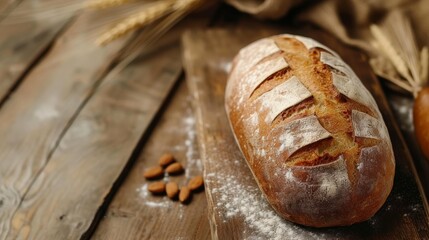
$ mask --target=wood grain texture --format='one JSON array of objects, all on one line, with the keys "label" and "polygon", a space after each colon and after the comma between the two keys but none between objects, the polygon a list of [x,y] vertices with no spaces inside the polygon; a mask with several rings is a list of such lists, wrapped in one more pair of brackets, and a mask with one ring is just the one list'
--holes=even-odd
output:
[{"label": "wood grain texture", "polygon": [[[75,239],[80,237],[89,227],[98,209],[102,204],[104,199],[121,173],[143,133],[154,117],[181,72],[181,67],[178,47],[167,47],[159,52],[148,61],[142,59],[133,63],[117,76],[108,76],[100,87],[72,124],[59,144],[59,148],[54,152],[51,159],[43,169],[17,211],[12,221],[14,227],[10,236],[16,236],[24,232],[29,239]],[[44,229],[45,224],[50,227]]]},{"label": "wood grain texture", "polygon": [[[7,17],[0,22],[0,54],[0,82],[0,102],[4,99],[11,89],[20,81],[23,76],[32,66],[45,51],[58,35],[67,25],[71,20],[74,14],[70,12],[59,18],[46,18],[33,21],[28,21],[21,23],[12,23],[15,21],[13,17]],[[20,4],[10,12],[21,11],[29,11],[33,8],[32,1],[27,0]],[[9,1],[8,3],[0,1],[0,11],[1,13],[2,3],[4,8],[9,8],[14,7],[17,1]]]},{"label": "wood grain texture", "polygon": [[[175,181],[181,186],[187,183],[190,177],[202,174],[202,167],[196,145],[195,120],[190,103],[189,93],[182,79],[179,87],[168,104],[160,119],[157,119],[155,128],[148,139],[144,141],[144,146],[135,164],[109,206],[105,216],[96,230],[93,239],[208,239],[210,232],[206,211],[207,207],[204,192],[194,195],[189,205],[182,205],[178,201],[174,202],[165,197],[155,197],[147,192],[148,181],[144,180],[143,175],[144,169],[157,165],[158,158],[164,153],[171,152],[185,166],[185,174],[164,179]],[[206,25],[212,16],[214,11],[210,10],[188,17],[166,34],[157,45],[161,48],[167,44],[172,44],[179,48],[180,42],[179,40],[184,30],[194,28],[200,28]],[[163,65],[181,64],[180,52],[171,52],[170,57],[171,62],[165,61]],[[146,54],[158,55],[156,48],[151,48]]]},{"label": "wood grain texture", "polygon": [[159,157],[166,152],[172,153],[187,171],[183,175],[165,178],[166,181],[175,181],[181,186],[187,183],[190,177],[202,174],[202,167],[197,149],[195,126],[195,119],[193,115],[189,93],[183,80],[169,103],[168,107],[159,120],[156,127],[149,138],[132,170],[116,195],[93,237],[95,239],[199,239],[210,239],[210,233],[207,215],[207,205],[204,192],[194,194],[190,205],[183,205],[164,196],[152,196],[147,190],[147,185],[152,182],[144,179],[142,174],[145,168],[157,165]]},{"label": "wood grain texture", "polygon": [[200,153],[204,164],[209,215],[212,228],[212,237],[216,239],[244,239],[249,238],[292,239],[296,238],[313,239],[420,239],[429,237],[427,202],[421,197],[418,184],[416,184],[412,160],[396,125],[395,119],[391,113],[380,85],[370,70],[365,58],[356,51],[346,47],[325,33],[311,28],[303,28],[298,31],[290,29],[286,32],[312,37],[338,52],[357,74],[376,99],[390,132],[397,162],[394,188],[383,208],[372,218],[368,221],[348,227],[317,229],[304,227],[279,219],[262,196],[234,140],[224,109],[224,90],[227,77],[227,72],[233,57],[240,48],[257,39],[274,34],[254,27],[245,31],[243,25],[237,29],[189,32],[183,37],[185,66],[189,86],[194,98]]},{"label": "wood grain texture", "polygon": [[[81,32],[80,30],[87,25],[91,15],[85,14],[77,19],[64,35],[57,39],[49,54],[45,57],[43,62],[30,72],[22,84],[4,105],[0,112],[0,135],[2,139],[0,145],[0,239],[11,238],[19,234],[26,236],[29,232],[28,228],[21,228],[29,220],[20,215],[15,214],[18,207],[22,206],[22,198],[33,184],[36,177],[40,175],[42,170],[49,161],[53,150],[57,147],[59,141],[79,108],[91,94],[99,79],[110,65],[125,41],[119,41],[105,48],[95,48]],[[67,189],[66,185],[63,189]]]}]

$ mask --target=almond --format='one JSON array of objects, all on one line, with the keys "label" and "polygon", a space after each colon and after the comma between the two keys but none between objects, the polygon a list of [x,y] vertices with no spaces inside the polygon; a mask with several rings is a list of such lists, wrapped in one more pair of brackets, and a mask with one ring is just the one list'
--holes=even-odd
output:
[{"label": "almond", "polygon": [[191,192],[189,188],[187,186],[183,186],[180,190],[179,197],[179,201],[182,203],[186,203],[190,200],[191,196]]},{"label": "almond", "polygon": [[166,186],[164,182],[160,181],[159,182],[155,182],[148,185],[148,191],[149,191],[154,194],[161,194],[165,193]]},{"label": "almond", "polygon": [[162,177],[164,175],[164,171],[162,167],[158,166],[154,166],[156,167],[153,167],[146,169],[143,175],[146,179],[154,179]]},{"label": "almond", "polygon": [[202,188],[204,184],[203,177],[201,176],[196,176],[194,177],[190,180],[188,184],[188,188],[192,191],[196,191]]},{"label": "almond", "polygon": [[182,173],[184,170],[183,166],[178,162],[176,162],[170,165],[166,168],[166,172],[171,175],[174,175]]},{"label": "almond", "polygon": [[174,156],[172,154],[168,153],[167,153],[165,154],[164,154],[160,157],[159,162],[158,160],[160,166],[165,168],[166,167],[174,162],[175,162]]},{"label": "almond", "polygon": [[167,195],[170,199],[174,199],[178,194],[179,192],[179,188],[177,183],[175,182],[171,182],[167,183],[166,187],[166,191]]}]

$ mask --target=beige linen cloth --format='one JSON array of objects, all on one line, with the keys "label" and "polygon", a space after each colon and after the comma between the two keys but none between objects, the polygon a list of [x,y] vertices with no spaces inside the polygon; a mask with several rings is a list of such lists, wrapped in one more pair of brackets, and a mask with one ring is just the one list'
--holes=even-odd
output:
[{"label": "beige linen cloth", "polygon": [[406,16],[410,17],[416,37],[419,41],[418,45],[422,46],[424,45],[429,46],[429,0],[322,0],[318,1],[292,0],[225,0],[230,4],[240,10],[251,14],[257,17],[274,19],[283,17],[295,8],[297,13],[297,17],[299,21],[306,21],[315,24],[331,33],[344,42],[350,45],[361,48],[370,54],[375,53],[368,41],[370,35],[368,26],[372,23],[378,23],[394,9],[399,9],[403,10]]}]

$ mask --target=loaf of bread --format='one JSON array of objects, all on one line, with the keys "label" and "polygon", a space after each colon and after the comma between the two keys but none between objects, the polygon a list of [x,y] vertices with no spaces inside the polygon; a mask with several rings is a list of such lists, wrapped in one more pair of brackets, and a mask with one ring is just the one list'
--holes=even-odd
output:
[{"label": "loaf of bread", "polygon": [[386,200],[392,188],[394,176],[395,162],[391,144],[387,129],[374,99],[349,66],[331,49],[309,38],[291,35],[279,35],[257,41],[242,49],[234,60],[226,87],[225,105],[230,124],[237,142],[262,192],[275,211],[287,220],[308,226],[321,227],[349,225],[369,219],[379,210]]}]

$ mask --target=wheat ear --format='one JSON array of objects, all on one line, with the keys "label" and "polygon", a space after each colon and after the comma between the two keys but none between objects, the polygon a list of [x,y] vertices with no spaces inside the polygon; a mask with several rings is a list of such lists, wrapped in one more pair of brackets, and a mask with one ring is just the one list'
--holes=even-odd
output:
[{"label": "wheat ear", "polygon": [[151,23],[156,20],[160,18],[172,10],[173,5],[174,7],[174,2],[170,1],[162,1],[150,6],[145,8],[140,12],[125,19],[115,26],[100,36],[96,41],[96,45],[105,45],[110,42],[119,38],[136,29]]},{"label": "wheat ear", "polygon": [[407,66],[406,64],[398,53],[388,39],[381,29],[377,26],[373,24],[370,27],[371,32],[379,44],[377,45],[379,46],[381,51],[387,56],[399,74],[410,82],[410,84],[414,86],[416,84],[415,82],[410,75],[408,71]]},{"label": "wheat ear", "polygon": [[[198,0],[185,0],[191,4],[177,4],[174,7],[176,10],[155,24],[149,25],[145,31],[141,33],[122,51],[119,64],[114,67],[110,74],[115,75],[121,71],[129,64],[140,55],[142,54],[143,49],[147,48],[153,44],[164,34],[170,29],[178,22],[184,17],[191,12],[193,8],[198,6],[198,4],[193,4],[196,3],[202,4],[205,2]],[[181,1],[183,3],[186,1]]]},{"label": "wheat ear", "polygon": [[87,8],[98,9],[105,9],[107,8],[119,6],[131,1],[132,0],[93,0],[89,2],[86,5]]}]

